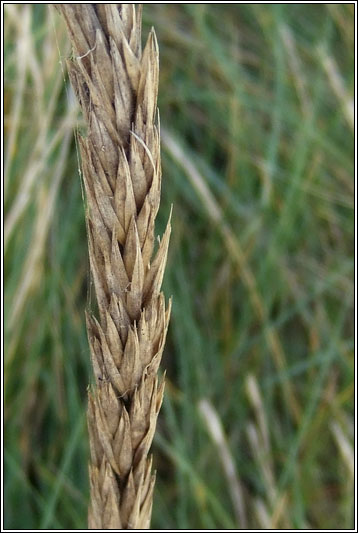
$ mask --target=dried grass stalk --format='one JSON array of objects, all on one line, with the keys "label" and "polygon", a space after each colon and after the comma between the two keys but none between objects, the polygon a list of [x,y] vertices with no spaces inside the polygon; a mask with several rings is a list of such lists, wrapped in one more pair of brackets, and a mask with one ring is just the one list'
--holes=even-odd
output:
[{"label": "dried grass stalk", "polygon": [[99,320],[87,313],[87,327],[96,386],[89,394],[88,421],[90,440],[90,488],[89,529],[147,529],[150,523],[154,478],[149,452],[163,395],[164,381],[158,382],[157,372],[164,347],[170,312],[160,291],[166,261],[170,231],[170,220],[153,258],[155,218],[159,207],[161,183],[160,136],[157,120],[158,48],[155,32],[151,30],[143,52],[141,48],[141,9],[131,4],[57,4],[57,8],[64,16],[75,55],[68,63],[69,75],[88,127],[87,137],[79,139],[87,204],[86,216],[88,235],[90,264],[98,303]]}]

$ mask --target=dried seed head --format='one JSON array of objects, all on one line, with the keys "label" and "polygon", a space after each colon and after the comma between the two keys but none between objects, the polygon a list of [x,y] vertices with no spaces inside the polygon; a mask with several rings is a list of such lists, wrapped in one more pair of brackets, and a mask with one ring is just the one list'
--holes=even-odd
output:
[{"label": "dried seed head", "polygon": [[57,8],[64,17],[74,50],[74,59],[68,62],[69,75],[87,124],[87,136],[79,140],[88,209],[86,213],[91,271],[96,292],[100,320],[87,313],[87,326],[93,368],[97,383],[93,392],[89,393],[88,420],[91,453],[90,472],[91,498],[89,512],[89,527],[93,529],[149,528],[154,480],[151,472],[151,460],[148,456],[163,395],[164,383],[159,384],[156,376],[163,351],[170,311],[165,309],[164,297],[160,291],[166,262],[170,232],[170,220],[153,259],[155,218],[159,207],[161,182],[160,143],[159,127],[156,123],[159,68],[157,39],[152,28],[142,54],[141,47],[141,8],[130,4],[56,4]]}]

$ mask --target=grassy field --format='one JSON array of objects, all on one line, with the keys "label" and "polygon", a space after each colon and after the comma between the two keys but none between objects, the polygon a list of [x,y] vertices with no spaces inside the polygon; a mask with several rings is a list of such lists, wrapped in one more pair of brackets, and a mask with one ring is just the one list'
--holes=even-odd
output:
[{"label": "grassy field", "polygon": [[[172,239],[164,288],[167,297],[173,294],[173,312],[163,364],[167,371],[167,388],[154,445],[157,480],[152,526],[157,529],[196,528],[292,528],[341,529],[353,527],[353,401],[354,369],[353,362],[354,184],[353,173],[354,5],[165,4],[144,6],[144,31],[155,25],[161,53],[160,110],[163,135],[163,196],[157,231],[161,233],[173,203]],[[63,64],[70,52],[61,18],[45,5],[5,5],[5,246],[5,528],[83,528],[86,524],[88,489],[87,470],[86,389],[91,377],[83,310],[93,301],[88,261],[79,165],[74,132],[83,128]]]}]

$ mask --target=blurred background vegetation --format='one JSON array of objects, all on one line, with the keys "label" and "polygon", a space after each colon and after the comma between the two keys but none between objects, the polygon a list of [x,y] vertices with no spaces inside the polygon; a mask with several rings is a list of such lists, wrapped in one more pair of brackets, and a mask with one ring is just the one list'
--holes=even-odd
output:
[{"label": "blurred background vegetation", "polygon": [[[353,527],[353,360],[354,186],[353,171],[354,5],[165,4],[144,6],[144,36],[154,24],[161,52],[160,109],[163,134],[163,196],[157,229],[161,234],[173,203],[172,238],[164,289],[167,296],[173,295],[173,313],[163,364],[167,371],[167,389],[154,446],[157,480],[152,528],[294,528],[341,529]],[[88,492],[87,470],[86,389],[91,377],[83,311],[91,298],[82,195],[74,133],[82,126],[63,62],[70,53],[61,17],[46,5],[6,4],[5,9],[5,338],[5,528],[85,528]]]}]

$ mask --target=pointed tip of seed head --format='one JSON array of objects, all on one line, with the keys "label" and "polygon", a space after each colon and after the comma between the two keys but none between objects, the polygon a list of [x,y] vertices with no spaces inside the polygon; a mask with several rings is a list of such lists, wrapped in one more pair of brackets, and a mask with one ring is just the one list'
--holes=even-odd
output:
[{"label": "pointed tip of seed head", "polygon": [[152,40],[154,47],[156,53],[159,53],[159,48],[156,33],[154,28],[152,25],[150,32],[149,31],[149,36],[148,38]]}]

